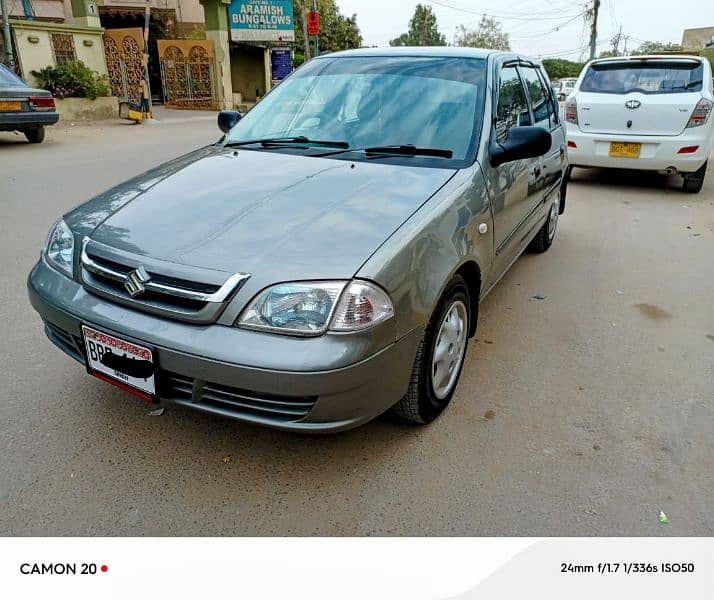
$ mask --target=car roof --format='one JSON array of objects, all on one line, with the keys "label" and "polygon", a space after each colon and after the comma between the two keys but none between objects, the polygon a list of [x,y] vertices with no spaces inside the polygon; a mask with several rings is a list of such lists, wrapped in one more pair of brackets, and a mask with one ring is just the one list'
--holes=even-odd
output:
[{"label": "car roof", "polygon": [[401,46],[397,47],[373,48],[361,48],[326,54],[315,58],[338,57],[357,57],[362,56],[366,57],[399,56],[440,57],[454,57],[486,59],[491,56],[500,56],[524,60],[535,63],[540,63],[537,60],[508,51],[504,51],[488,49],[444,46],[424,47]]}]

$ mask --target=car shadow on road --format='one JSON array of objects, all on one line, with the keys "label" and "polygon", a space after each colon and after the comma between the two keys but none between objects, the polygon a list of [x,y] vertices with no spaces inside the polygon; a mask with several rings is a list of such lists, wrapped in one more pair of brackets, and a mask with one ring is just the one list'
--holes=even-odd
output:
[{"label": "car shadow on road", "polygon": [[677,175],[668,176],[655,172],[626,169],[609,169],[574,167],[571,174],[571,182],[579,184],[597,186],[611,186],[659,190],[668,189],[681,189],[682,177]]}]

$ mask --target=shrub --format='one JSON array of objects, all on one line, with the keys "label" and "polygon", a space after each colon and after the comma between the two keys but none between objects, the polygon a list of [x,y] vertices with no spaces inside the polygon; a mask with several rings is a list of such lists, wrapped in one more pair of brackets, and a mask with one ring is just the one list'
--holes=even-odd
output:
[{"label": "shrub", "polygon": [[106,77],[100,75],[86,66],[82,61],[76,60],[54,67],[49,66],[37,71],[31,71],[32,75],[37,79],[40,87],[49,91],[56,97],[60,98],[71,97],[79,97],[95,99],[99,96],[110,96],[110,90],[106,82]]}]

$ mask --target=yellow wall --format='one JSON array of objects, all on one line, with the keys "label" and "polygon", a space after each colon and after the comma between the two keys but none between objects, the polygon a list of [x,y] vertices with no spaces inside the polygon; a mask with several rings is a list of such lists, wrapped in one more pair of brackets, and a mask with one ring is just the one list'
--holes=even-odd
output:
[{"label": "yellow wall", "polygon": [[[83,61],[88,67],[102,75],[107,75],[102,34],[104,29],[98,28],[84,28],[59,24],[37,22],[11,21],[13,31],[16,44],[16,50],[23,75],[30,85],[35,84],[35,78],[31,75],[31,71],[55,65],[54,57],[50,37],[50,33],[67,33],[73,36],[77,59]],[[85,42],[92,44],[86,47]],[[31,38],[38,41],[31,42]]]}]

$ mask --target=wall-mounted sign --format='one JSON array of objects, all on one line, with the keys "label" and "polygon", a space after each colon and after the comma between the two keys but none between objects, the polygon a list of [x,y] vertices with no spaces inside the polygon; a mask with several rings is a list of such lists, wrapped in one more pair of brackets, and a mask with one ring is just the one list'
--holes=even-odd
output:
[{"label": "wall-mounted sign", "polygon": [[231,40],[238,42],[245,41],[265,42],[270,41],[279,41],[290,42],[295,40],[294,28],[293,5],[292,0],[231,0],[229,11]]},{"label": "wall-mounted sign", "polygon": [[307,25],[308,35],[320,35],[320,20],[319,13],[315,11],[311,11],[307,13]]},{"label": "wall-mounted sign", "polygon": [[284,48],[271,48],[271,78],[273,82],[280,82],[292,73],[292,61],[291,50],[288,46]]}]

